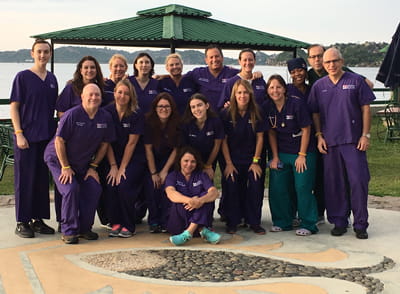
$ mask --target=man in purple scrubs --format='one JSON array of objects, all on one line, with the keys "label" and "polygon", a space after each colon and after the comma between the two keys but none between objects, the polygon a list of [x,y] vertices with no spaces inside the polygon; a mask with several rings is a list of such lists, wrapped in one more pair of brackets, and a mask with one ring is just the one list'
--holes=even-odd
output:
[{"label": "man in purple scrubs", "polygon": [[329,75],[318,80],[312,88],[309,98],[309,102],[313,115],[319,151],[323,154],[324,166],[325,199],[328,219],[334,226],[330,233],[334,236],[340,236],[347,232],[348,217],[352,210],[354,219],[353,227],[358,239],[367,239],[368,215],[367,203],[368,199],[368,183],[370,178],[366,156],[366,151],[369,146],[371,117],[370,112],[370,102],[374,100],[375,96],[363,78],[357,74],[346,72],[342,69],[344,61],[339,50],[335,48],[330,48],[323,54],[323,64]]},{"label": "man in purple scrubs", "polygon": [[81,97],[83,103],[65,112],[61,119],[54,139],[47,145],[45,153],[45,160],[52,174],[55,183],[62,196],[61,222],[62,240],[67,244],[77,244],[80,237],[90,240],[98,239],[98,234],[91,231],[98,201],[102,190],[96,168],[106,153],[109,143],[115,139],[115,131],[110,114],[106,110],[99,108],[101,103],[101,91],[96,84],[91,83],[84,86]]},{"label": "man in purple scrubs", "polygon": [[237,74],[240,70],[223,65],[223,58],[222,49],[216,45],[210,44],[205,50],[205,61],[207,65],[206,67],[199,67],[192,70],[185,74],[185,76],[192,79],[198,86],[199,92],[206,96],[209,102],[212,109],[217,112],[218,108],[217,107],[222,91],[227,80]]},{"label": "man in purple scrubs", "polygon": [[43,234],[54,234],[54,229],[46,225],[42,219],[50,219],[49,184],[48,170],[43,159],[43,153],[48,142],[54,134],[56,127],[54,116],[55,105],[58,93],[58,84],[55,76],[46,70],[46,65],[51,56],[51,45],[45,40],[37,39],[32,46],[31,55],[34,60],[34,64],[30,69],[19,72],[16,76],[13,83],[10,101],[10,114],[15,133],[14,142],[14,177],[16,218],[17,224],[15,232],[18,236],[25,238],[33,238],[35,232]]}]

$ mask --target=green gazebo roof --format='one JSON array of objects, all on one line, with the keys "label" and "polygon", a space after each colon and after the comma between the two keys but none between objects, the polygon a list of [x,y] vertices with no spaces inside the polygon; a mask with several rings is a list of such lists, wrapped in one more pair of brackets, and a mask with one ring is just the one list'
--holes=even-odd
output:
[{"label": "green gazebo roof", "polygon": [[210,12],[199,10],[184,6],[172,4],[151,9],[139,11],[138,16],[114,21],[40,34],[31,37],[49,39],[54,43],[67,44],[94,45],[171,48],[174,52],[175,48],[203,48],[211,43],[220,45],[223,49],[239,49],[248,47],[257,50],[294,51],[298,48],[305,48],[310,44],[292,39],[212,19]]}]

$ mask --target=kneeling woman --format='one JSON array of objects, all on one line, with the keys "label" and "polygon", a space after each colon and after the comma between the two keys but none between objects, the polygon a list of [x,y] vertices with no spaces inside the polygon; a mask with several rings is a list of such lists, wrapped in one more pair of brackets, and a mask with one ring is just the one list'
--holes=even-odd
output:
[{"label": "kneeling woman", "polygon": [[182,245],[191,239],[197,228],[200,232],[200,236],[210,243],[217,244],[220,240],[221,236],[205,227],[211,223],[211,213],[214,207],[214,201],[218,196],[218,192],[207,174],[203,171],[203,165],[197,152],[189,146],[185,146],[180,150],[176,160],[175,170],[167,176],[165,184],[165,189],[167,196],[172,203],[169,216],[168,225],[168,231],[174,235],[170,237],[171,243],[175,245]]},{"label": "kneeling woman", "polygon": [[270,166],[271,170],[269,184],[269,201],[273,224],[271,231],[276,232],[292,229],[293,208],[292,195],[297,195],[297,208],[298,214],[301,220],[300,229],[296,230],[296,234],[302,236],[310,235],[318,231],[316,224],[317,220],[317,213],[316,200],[312,191],[314,186],[316,155],[309,143],[310,139],[310,128],[312,121],[309,113],[307,107],[301,99],[287,95],[287,87],[285,82],[280,75],[272,75],[267,82],[267,92],[270,99],[263,105],[266,117],[270,125],[269,134],[269,139],[273,157]]}]

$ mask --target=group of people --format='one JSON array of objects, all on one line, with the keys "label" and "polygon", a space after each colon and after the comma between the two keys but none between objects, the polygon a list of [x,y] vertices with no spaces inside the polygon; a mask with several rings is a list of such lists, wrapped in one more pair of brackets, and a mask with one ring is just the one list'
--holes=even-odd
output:
[{"label": "group of people", "polygon": [[[349,215],[353,212],[353,225],[357,238],[367,239],[368,216],[367,203],[369,173],[365,153],[369,145],[370,112],[369,104],[375,97],[363,77],[343,70],[343,59],[338,49],[313,45],[307,50],[310,65],[322,62],[327,75],[311,85],[307,83],[307,65],[301,57],[287,61],[292,83],[288,85],[280,75],[272,75],[266,82],[260,72],[253,72],[257,56],[252,49],[243,49],[239,55],[240,70],[223,65],[222,49],[212,44],[205,49],[206,67],[199,67],[183,74],[183,62],[179,54],[169,54],[165,63],[169,76],[154,76],[154,61],[148,53],[140,53],[133,62],[134,74],[128,76],[128,62],[124,56],[116,54],[109,60],[110,76],[104,79],[99,63],[90,55],[81,59],[72,78],[59,95],[56,77],[45,69],[53,49],[47,41],[38,39],[33,45],[31,53],[34,63],[33,68],[18,73],[14,81],[11,96],[11,117],[15,134],[15,160],[16,234],[22,237],[34,237],[35,233],[54,234],[55,230],[43,222],[50,217],[49,198],[49,170],[55,184],[55,198],[56,216],[65,244],[77,244],[80,238],[95,240],[99,235],[92,231],[96,209],[103,224],[110,224],[109,236],[127,238],[135,234],[136,226],[148,211],[147,220],[150,233],[171,233],[170,242],[182,246],[194,236],[200,236],[210,243],[217,244],[222,236],[213,229],[214,202],[220,195],[214,184],[217,165],[221,170],[221,193],[218,212],[226,223],[226,232],[234,235],[243,224],[257,234],[265,234],[266,230],[261,225],[266,169],[269,168],[269,201],[272,218],[271,232],[292,230],[297,219],[296,235],[307,236],[318,232],[317,221],[323,219],[326,208],[328,221],[334,224],[331,235],[342,236],[347,230]],[[55,109],[59,118],[58,127],[54,115]],[[324,75],[316,67],[314,73]]]}]

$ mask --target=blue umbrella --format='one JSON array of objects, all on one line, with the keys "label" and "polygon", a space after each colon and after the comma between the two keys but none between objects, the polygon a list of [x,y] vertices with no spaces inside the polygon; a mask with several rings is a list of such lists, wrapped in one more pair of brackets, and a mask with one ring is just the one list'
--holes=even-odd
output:
[{"label": "blue umbrella", "polygon": [[400,24],[399,24],[395,33],[392,38],[392,42],[391,42],[387,51],[384,59],[378,72],[376,79],[384,83],[385,87],[389,87],[393,90],[400,86]]}]

